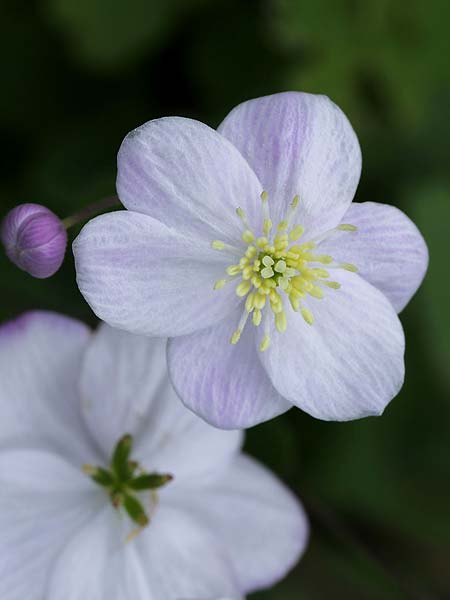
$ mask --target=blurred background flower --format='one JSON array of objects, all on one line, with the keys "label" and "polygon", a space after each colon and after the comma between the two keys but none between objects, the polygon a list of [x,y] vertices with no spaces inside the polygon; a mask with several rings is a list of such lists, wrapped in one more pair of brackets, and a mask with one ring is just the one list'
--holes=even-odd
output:
[{"label": "blurred background flower", "polygon": [[[99,198],[114,192],[116,150],[127,131],[151,118],[172,114],[194,117],[215,127],[233,106],[246,99],[289,89],[327,94],[346,112],[359,137],[364,157],[363,177],[355,200],[393,203],[406,212],[420,227],[430,249],[430,267],[424,286],[402,315],[408,339],[406,385],[382,418],[343,424],[319,422],[296,410],[248,432],[246,449],[272,467],[301,494],[311,516],[313,535],[306,557],[281,586],[252,597],[256,600],[388,599],[443,598],[450,597],[450,368],[450,283],[447,275],[450,246],[450,68],[449,4],[444,0],[412,0],[408,5],[390,0],[134,0],[4,0],[0,15],[3,93],[0,97],[0,130],[5,151],[0,167],[0,216],[19,203],[39,201],[63,217]],[[50,280],[39,281],[20,271],[0,253],[1,321],[26,309],[41,307],[58,310],[94,323],[93,315],[77,291],[70,252],[61,270]]]}]

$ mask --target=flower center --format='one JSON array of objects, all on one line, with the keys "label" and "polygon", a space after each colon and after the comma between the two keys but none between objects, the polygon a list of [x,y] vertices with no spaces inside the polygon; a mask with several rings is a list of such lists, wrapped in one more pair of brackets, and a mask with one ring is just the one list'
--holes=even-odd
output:
[{"label": "flower center", "polygon": [[172,480],[173,476],[168,474],[148,473],[135,461],[130,459],[133,443],[132,435],[127,434],[120,439],[116,445],[108,468],[96,467],[89,465],[83,465],[83,470],[92,480],[105,489],[114,508],[118,510],[123,509],[133,522],[138,525],[138,529],[130,534],[129,539],[149,524],[150,518],[144,507],[145,495],[149,491],[149,504],[152,509],[157,503],[157,490]]},{"label": "flower center", "polygon": [[263,214],[263,236],[257,237],[253,232],[242,209],[238,208],[236,212],[243,224],[242,240],[247,246],[245,251],[216,240],[212,242],[212,247],[217,250],[225,251],[240,259],[226,268],[228,277],[215,282],[214,289],[222,289],[230,280],[240,279],[236,289],[236,294],[245,299],[245,308],[236,330],[231,337],[231,343],[236,345],[251,313],[254,326],[264,323],[264,335],[260,347],[260,351],[265,351],[270,345],[269,327],[272,314],[277,332],[282,333],[287,329],[287,323],[284,298],[288,299],[292,309],[301,314],[306,323],[312,325],[314,321],[313,313],[305,306],[304,301],[308,296],[322,300],[326,288],[337,290],[341,287],[338,282],[330,279],[330,270],[343,269],[352,272],[358,272],[353,264],[336,262],[331,256],[315,253],[317,245],[327,237],[336,231],[356,232],[357,228],[349,224],[342,224],[314,239],[303,243],[299,243],[305,231],[304,226],[297,224],[291,225],[295,216],[299,202],[299,196],[295,196],[284,219],[274,228],[269,212],[268,195],[264,190],[261,195]]}]

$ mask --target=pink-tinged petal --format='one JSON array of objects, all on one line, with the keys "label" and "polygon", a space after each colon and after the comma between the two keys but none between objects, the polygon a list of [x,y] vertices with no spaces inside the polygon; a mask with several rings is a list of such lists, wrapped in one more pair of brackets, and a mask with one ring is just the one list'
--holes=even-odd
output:
[{"label": "pink-tinged petal", "polygon": [[60,554],[52,569],[45,598],[49,600],[78,600],[85,598],[100,600],[146,600],[153,597],[149,590],[144,571],[148,565],[143,565],[137,552],[134,542],[126,542],[127,536],[133,530],[133,525],[110,506],[107,506],[74,535]]},{"label": "pink-tinged petal", "polygon": [[282,579],[300,558],[304,551],[308,540],[309,528],[307,518],[299,501],[279,480],[266,469],[247,456],[241,454],[230,466],[227,472],[214,487],[204,489],[198,494],[185,494],[185,505],[208,525],[220,541],[233,566],[239,587],[243,592],[248,593],[270,586]]},{"label": "pink-tinged petal", "polygon": [[82,356],[90,337],[90,330],[80,322],[56,314],[36,311],[22,316],[0,327],[0,441],[19,439],[27,440],[38,437],[52,448],[60,452],[79,465],[96,456],[94,446],[86,431],[81,417],[78,390],[78,381]]},{"label": "pink-tinged petal", "polygon": [[173,507],[161,501],[150,524],[135,541],[137,550],[144,566],[151,598],[159,600],[171,600],[178,598],[238,597],[240,592],[233,571],[233,567],[217,533],[206,526],[202,515],[192,515],[183,507]]},{"label": "pink-tinged petal", "polygon": [[292,405],[282,398],[272,386],[259,361],[255,351],[253,325],[247,324],[237,345],[230,344],[231,335],[236,328],[240,316],[237,312],[233,318],[225,320],[219,325],[199,333],[169,340],[168,355],[169,374],[176,390],[185,405],[212,425],[225,429],[246,428],[270,419],[288,410]]},{"label": "pink-tinged petal", "polygon": [[46,583],[51,567],[70,538],[92,517],[98,506],[101,491],[79,470],[54,454],[33,449],[29,450],[9,450],[0,452],[0,557],[0,597],[4,600],[40,600],[46,597]]},{"label": "pink-tinged petal", "polygon": [[170,117],[150,121],[128,134],[123,142],[118,155],[118,167],[117,188],[120,199],[127,209],[147,214],[184,234],[208,241],[218,238],[229,243],[239,242],[240,237],[240,222],[235,213],[236,207],[243,207],[252,223],[261,224],[260,195],[262,189],[257,177],[238,151],[216,131],[197,121],[178,117]]},{"label": "pink-tinged petal", "polygon": [[224,318],[239,302],[232,285],[227,286],[219,292],[213,290],[215,281],[224,277],[226,267],[232,260],[219,251],[213,250],[206,242],[185,237],[162,223],[146,215],[124,211],[119,211],[98,217],[84,227],[73,245],[77,272],[77,281],[81,292],[97,316],[111,325],[134,333],[161,337],[183,335],[211,325]]},{"label": "pink-tinged petal", "polygon": [[341,221],[357,226],[357,232],[353,233],[339,231],[320,244],[320,253],[330,254],[338,261],[354,263],[358,268],[359,274],[386,295],[398,313],[406,306],[421,284],[428,266],[428,251],[425,241],[416,226],[404,213],[394,206],[370,202],[360,204],[356,203],[352,204]]},{"label": "pink-tinged petal", "polygon": [[135,449],[133,453],[148,471],[157,471],[174,474],[176,485],[184,480],[216,473],[222,464],[227,464],[241,447],[242,432],[224,432],[211,427],[199,419],[183,406],[168,379],[166,360],[166,340],[133,335],[102,324],[94,336],[84,357],[81,380],[82,409],[88,427],[108,458],[119,438],[126,433],[134,435]]},{"label": "pink-tinged petal", "polygon": [[357,137],[344,113],[330,100],[325,96],[294,92],[286,92],[247,101],[234,108],[221,124],[218,131],[235,145],[256,173],[265,190],[269,193],[269,201],[274,222],[284,219],[289,204],[297,194],[301,198],[296,221],[305,226],[308,233],[314,233],[326,230],[336,225],[350,204],[357,188],[361,170],[361,154]]},{"label": "pink-tinged petal", "polygon": [[299,314],[287,310],[288,324],[285,333],[271,332],[271,345],[267,351],[259,354],[262,363],[278,392],[303,410],[315,417],[326,420],[344,421],[382,413],[385,407],[401,388],[404,378],[404,336],[401,324],[391,304],[381,292],[355,274],[339,271],[335,277],[342,285],[340,290],[327,290],[324,299],[311,301],[308,305],[316,319],[312,326],[308,325]]}]

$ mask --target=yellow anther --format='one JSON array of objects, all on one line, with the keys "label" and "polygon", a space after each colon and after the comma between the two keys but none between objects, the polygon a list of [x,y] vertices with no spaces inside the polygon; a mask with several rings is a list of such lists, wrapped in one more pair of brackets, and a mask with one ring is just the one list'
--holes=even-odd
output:
[{"label": "yellow anther", "polygon": [[341,224],[336,228],[341,231],[353,232],[357,231],[357,227],[353,225],[349,224]]},{"label": "yellow anther", "polygon": [[236,207],[236,213],[241,220],[246,220],[246,216],[245,212],[242,208],[238,207],[237,209]]},{"label": "yellow anther", "polygon": [[219,279],[221,280],[217,280],[214,285],[214,290],[218,290],[221,289],[227,284],[228,280],[226,279]]},{"label": "yellow anther", "polygon": [[264,336],[260,345],[260,351],[263,352],[267,350],[269,348],[270,344],[270,338],[268,335],[264,335]]},{"label": "yellow anther", "polygon": [[324,297],[324,293],[322,289],[320,287],[316,286],[311,286],[311,289],[308,290],[308,293],[312,296],[318,299],[322,299]]},{"label": "yellow anther", "polygon": [[232,345],[233,344],[237,344],[241,336],[242,331],[239,329],[237,329],[233,334],[230,341]]},{"label": "yellow anther", "polygon": [[283,231],[287,229],[289,225],[288,221],[286,220],[282,220],[278,225],[278,229],[279,231]]},{"label": "yellow anther", "polygon": [[214,240],[211,244],[211,247],[216,250],[222,250],[226,247],[225,246],[224,242],[218,240]]},{"label": "yellow anther", "polygon": [[272,219],[265,219],[264,222],[263,227],[263,231],[266,237],[267,236],[268,236],[272,228],[273,224],[271,220]]},{"label": "yellow anther", "polygon": [[267,191],[263,191],[260,195],[261,200],[264,202],[268,201],[269,195]]},{"label": "yellow anther", "polygon": [[287,326],[287,320],[285,312],[283,310],[279,312],[277,312],[275,318],[275,322],[276,328],[278,332],[282,333],[286,330]]},{"label": "yellow anther", "polygon": [[286,270],[286,262],[283,260],[279,260],[276,264],[274,268],[274,270],[278,273],[284,273]]},{"label": "yellow anther", "polygon": [[300,225],[295,225],[292,229],[289,234],[289,238],[291,241],[295,241],[299,240],[302,236],[304,232],[304,227]]},{"label": "yellow anther", "polygon": [[295,296],[291,293],[289,296],[289,300],[292,307],[295,312],[298,312],[300,309],[300,302],[299,298]]},{"label": "yellow anther", "polygon": [[314,322],[314,318],[312,313],[311,312],[311,311],[304,307],[301,308],[301,313],[303,318],[307,324],[312,325]]},{"label": "yellow anther", "polygon": [[300,199],[299,195],[296,195],[293,199],[291,203],[291,208],[295,209],[298,206]]},{"label": "yellow anther", "polygon": [[253,309],[255,305],[254,302],[256,294],[253,292],[249,294],[248,295],[246,299],[245,306],[245,307],[248,312],[251,312]]},{"label": "yellow anther", "polygon": [[228,275],[233,276],[234,276],[240,273],[241,269],[242,268],[238,265],[231,265],[227,267],[226,271]]},{"label": "yellow anther", "polygon": [[267,237],[259,237],[258,239],[257,237],[256,243],[259,248],[263,249],[268,245],[268,241]]},{"label": "yellow anther", "polygon": [[249,230],[247,229],[243,232],[242,236],[242,240],[247,243],[251,243],[255,238],[254,234]]},{"label": "yellow anther", "polygon": [[250,259],[254,258],[257,254],[257,249],[253,246],[249,246],[246,251],[245,254],[246,257]]},{"label": "yellow anther", "polygon": [[329,273],[327,270],[319,268],[315,268],[311,271],[319,278],[327,278],[329,277]]},{"label": "yellow anther", "polygon": [[339,266],[343,269],[347,271],[355,273],[358,272],[358,268],[353,264],[349,263],[341,263]]},{"label": "yellow anther", "polygon": [[259,275],[254,275],[251,280],[251,282],[256,289],[257,289],[262,286],[262,281]]},{"label": "yellow anther", "polygon": [[336,290],[341,288],[341,284],[335,281],[324,281],[323,284],[330,288],[331,288]]},{"label": "yellow anther", "polygon": [[253,274],[253,268],[250,266],[248,266],[244,268],[242,272],[242,276],[244,280],[247,280],[251,278]]},{"label": "yellow anther", "polygon": [[316,256],[314,260],[317,262],[324,264],[329,264],[333,262],[333,258],[331,256],[327,255],[318,255],[320,256]]},{"label": "yellow anther", "polygon": [[263,293],[257,293],[256,295],[255,293],[254,304],[255,308],[260,310],[264,308],[266,301],[266,295]]},{"label": "yellow anther", "polygon": [[260,310],[259,309],[255,309],[253,313],[253,318],[252,316],[253,323],[255,326],[259,326],[261,322],[262,316],[262,314]]},{"label": "yellow anther", "polygon": [[278,284],[283,290],[287,290],[287,289],[289,285],[289,279],[285,277],[279,277],[278,280]]},{"label": "yellow anther", "polygon": [[241,281],[236,288],[236,294],[241,297],[243,297],[247,295],[251,288],[251,283],[248,281]]},{"label": "yellow anther", "polygon": [[249,265],[250,260],[246,257],[240,258],[239,265],[242,269],[248,265]]}]

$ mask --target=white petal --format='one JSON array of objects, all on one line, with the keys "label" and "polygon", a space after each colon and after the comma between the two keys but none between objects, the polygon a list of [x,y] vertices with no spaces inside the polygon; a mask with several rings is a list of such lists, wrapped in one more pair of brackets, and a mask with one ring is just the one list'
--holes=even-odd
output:
[{"label": "white petal", "polygon": [[173,508],[161,502],[150,525],[135,541],[144,566],[152,600],[172,600],[178,598],[204,598],[226,596],[235,597],[240,595],[234,576],[232,566],[222,548],[220,538],[206,527],[202,516],[191,515],[183,509]]},{"label": "white petal", "polygon": [[241,229],[240,222],[235,213],[236,207],[241,207],[246,211],[251,222],[255,224],[261,224],[260,200],[261,186],[256,176],[236,148],[214,130],[195,120],[176,117],[152,120],[128,134],[123,142],[118,155],[118,167],[117,190],[122,203],[130,210],[147,214],[184,234],[207,241],[218,238],[229,243],[239,242]]},{"label": "white petal", "polygon": [[220,325],[195,334],[170,340],[168,347],[168,359],[171,379],[180,397],[186,406],[214,426],[226,429],[246,428],[269,419],[284,412],[290,408],[291,404],[283,399],[272,385],[258,359],[254,344],[254,326],[250,323],[246,325],[239,341],[235,346],[229,340],[239,321],[240,314],[236,312],[233,318],[224,320]]},{"label": "white petal", "polygon": [[120,211],[95,218],[85,226],[73,245],[79,288],[97,316],[111,325],[135,333],[161,337],[184,334],[207,327],[223,318],[232,311],[239,301],[231,286],[227,286],[219,292],[213,290],[215,281],[224,277],[226,266],[233,262],[233,257],[212,249],[208,243],[184,237],[165,225],[146,215],[124,211]]},{"label": "white petal", "polygon": [[414,223],[401,211],[393,206],[369,202],[360,204],[356,203],[352,204],[341,221],[357,226],[357,233],[338,232],[320,244],[320,253],[332,255],[336,260],[356,264],[360,275],[385,294],[399,313],[403,309],[417,290],[423,280],[428,264],[428,251],[424,240]]},{"label": "white petal", "polygon": [[41,600],[46,597],[45,589],[47,578],[54,562],[64,546],[85,522],[90,519],[102,501],[95,485],[82,472],[55,455],[47,452],[28,450],[12,450],[0,452],[0,588],[0,597],[4,600]]},{"label": "white petal", "polygon": [[272,332],[271,345],[267,351],[258,355],[274,385],[283,396],[310,414],[320,419],[342,421],[380,414],[402,386],[404,377],[404,336],[401,324],[391,304],[382,293],[355,274],[339,270],[335,277],[342,285],[340,290],[327,290],[324,299],[311,301],[308,305],[316,319],[312,326],[306,324],[300,315],[288,309],[288,329],[283,333]]},{"label": "white petal", "polygon": [[96,333],[86,353],[82,371],[81,386],[83,401],[83,413],[90,430],[108,458],[119,437],[130,432],[135,438],[135,455],[147,470],[159,470],[173,474],[177,483],[183,479],[215,472],[221,464],[228,461],[240,447],[242,436],[241,432],[222,432],[204,423],[184,407],[176,395],[168,379],[165,352],[166,340],[133,335],[102,325]]},{"label": "white petal", "polygon": [[126,519],[121,517],[112,507],[108,506],[78,532],[68,544],[55,563],[49,582],[46,600],[78,600],[85,598],[92,600],[156,600],[156,597],[151,594],[144,575],[144,568],[132,542],[126,543],[127,531],[130,527]]},{"label": "white petal", "polygon": [[85,462],[95,455],[91,441],[87,435],[81,418],[77,385],[82,355],[91,334],[86,326],[74,320],[51,313],[33,311],[0,327],[0,441],[18,438],[27,440],[31,437],[43,440],[78,464]]},{"label": "white petal", "polygon": [[309,529],[307,519],[298,499],[266,469],[248,457],[241,455],[234,461],[218,483],[208,489],[197,490],[197,493],[185,494],[184,501],[192,512],[204,521],[217,536],[232,564],[241,590],[248,593],[271,585],[283,578],[297,562],[304,551],[308,540]]},{"label": "white petal", "polygon": [[326,230],[337,224],[352,200],[359,180],[361,169],[361,153],[356,135],[343,112],[325,96],[293,92],[285,92],[245,102],[234,108],[219,127],[219,131],[236,146],[256,173],[264,188],[268,192],[273,222],[284,219],[289,204],[297,194],[301,197],[296,221],[304,225],[309,234]]}]

